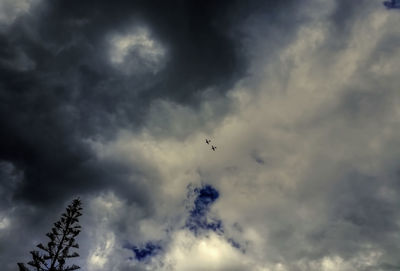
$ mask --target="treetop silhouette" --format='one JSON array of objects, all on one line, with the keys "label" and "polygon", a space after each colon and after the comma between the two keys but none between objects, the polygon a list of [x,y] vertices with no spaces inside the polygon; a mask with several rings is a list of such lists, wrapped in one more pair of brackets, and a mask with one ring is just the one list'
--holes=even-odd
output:
[{"label": "treetop silhouette", "polygon": [[[36,271],[72,271],[81,268],[75,264],[71,265],[66,265],[66,260],[69,258],[80,257],[77,252],[70,253],[70,249],[74,248],[78,250],[79,246],[75,239],[81,230],[78,219],[82,214],[81,200],[77,198],[67,207],[66,212],[62,214],[60,219],[54,223],[54,227],[46,235],[50,240],[47,245],[39,244],[37,246],[42,252],[35,250],[31,251],[32,259],[27,264],[35,268]],[[18,263],[19,271],[31,271],[22,263]]]}]

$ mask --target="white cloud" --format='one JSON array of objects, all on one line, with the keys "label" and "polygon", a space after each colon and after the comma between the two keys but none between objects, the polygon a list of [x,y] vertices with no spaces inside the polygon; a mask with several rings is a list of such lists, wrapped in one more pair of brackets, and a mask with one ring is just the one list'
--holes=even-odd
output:
[{"label": "white cloud", "polygon": [[165,271],[172,267],[172,270],[180,271],[221,270],[228,270],[232,271],[237,270],[254,270],[250,265],[248,261],[239,251],[234,248],[220,236],[212,233],[208,236],[197,238],[190,233],[185,231],[181,231],[176,233],[173,238],[173,242],[165,255],[163,260],[166,265]]},{"label": "white cloud", "polygon": [[[83,244],[90,244],[86,258],[86,265],[88,270],[111,270],[110,267],[115,265],[115,261],[121,260],[121,256],[117,257],[113,254],[123,249],[119,239],[115,234],[112,227],[119,222],[126,214],[126,203],[116,197],[114,193],[109,192],[95,196],[90,200],[86,208],[86,224],[94,225],[87,233],[86,235],[88,239]],[[131,213],[134,209],[132,207]]]},{"label": "white cloud", "polygon": [[164,67],[166,55],[166,49],[156,40],[152,37],[148,29],[141,27],[136,27],[131,32],[122,34],[115,34],[110,39],[110,50],[109,54],[111,63],[118,69],[127,74],[146,73],[156,73]]},{"label": "white cloud", "polygon": [[[318,271],[341,271],[364,270],[368,270],[368,267],[375,266],[379,265],[379,259],[382,255],[382,253],[378,251],[366,251],[350,259],[344,259],[339,256],[327,256],[317,260],[309,261],[300,261],[296,264],[297,268],[301,270]],[[377,266],[375,270],[383,270],[378,267]]]},{"label": "white cloud", "polygon": [[6,229],[11,225],[10,220],[8,217],[4,216],[1,217],[0,215],[0,231]]},{"label": "white cloud", "polygon": [[[128,161],[160,187],[152,198],[160,209],[155,215],[176,215],[178,205],[184,196],[187,183],[207,182],[216,187],[222,195],[212,208],[224,222],[225,230],[246,248],[246,254],[241,254],[222,238],[214,234],[207,237],[196,238],[188,233],[177,231],[165,256],[173,270],[253,270],[358,270],[372,268],[387,260],[394,260],[393,251],[385,250],[384,244],[370,238],[361,231],[375,222],[366,215],[363,223],[354,222],[352,216],[363,216],[365,198],[377,199],[386,208],[393,208],[399,191],[391,192],[390,171],[395,170],[400,151],[392,146],[398,146],[400,130],[400,79],[394,75],[400,56],[400,50],[380,51],[382,43],[399,35],[398,25],[400,18],[380,10],[371,10],[368,16],[356,20],[342,48],[333,49],[329,46],[335,37],[330,36],[331,27],[326,20],[329,13],[313,17],[312,21],[301,26],[293,42],[280,50],[272,60],[266,61],[259,45],[252,73],[259,79],[256,84],[249,84],[252,80],[241,81],[225,98],[234,106],[229,115],[216,125],[193,129],[192,133],[186,127],[211,117],[215,105],[205,102],[205,107],[197,112],[169,102],[155,103],[148,118],[148,127],[135,134],[123,130],[114,142],[95,142],[96,149],[101,159]],[[209,136],[219,148],[213,153],[203,140]],[[355,183],[354,173],[365,177],[363,185]],[[170,136],[185,133],[184,137]],[[157,232],[150,226],[149,232]],[[350,215],[342,215],[349,210]],[[233,225],[240,225],[240,230]]]},{"label": "white cloud", "polygon": [[102,236],[98,236],[98,238],[94,244],[94,248],[90,251],[87,264],[88,266],[88,270],[102,270],[108,262],[110,256],[112,256],[111,254],[115,248],[115,237],[113,233],[109,232]]}]

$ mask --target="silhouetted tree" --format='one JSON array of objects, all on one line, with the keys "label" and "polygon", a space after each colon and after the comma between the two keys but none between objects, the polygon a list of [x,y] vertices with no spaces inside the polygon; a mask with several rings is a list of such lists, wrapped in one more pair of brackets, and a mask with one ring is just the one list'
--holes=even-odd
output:
[{"label": "silhouetted tree", "polygon": [[[41,242],[37,247],[44,252],[35,251],[31,251],[32,257],[32,261],[28,262],[28,265],[34,267],[36,271],[71,271],[81,268],[74,264],[71,266],[65,266],[66,259],[80,256],[77,252],[70,253],[70,248],[79,248],[79,246],[76,242],[75,238],[81,232],[81,226],[77,224],[79,222],[78,218],[82,215],[80,211],[82,210],[80,198],[77,198],[67,207],[66,212],[62,214],[61,219],[54,223],[54,226],[50,232],[46,234],[50,241],[44,246]],[[19,269],[21,271],[31,271],[22,263],[18,263]]]}]

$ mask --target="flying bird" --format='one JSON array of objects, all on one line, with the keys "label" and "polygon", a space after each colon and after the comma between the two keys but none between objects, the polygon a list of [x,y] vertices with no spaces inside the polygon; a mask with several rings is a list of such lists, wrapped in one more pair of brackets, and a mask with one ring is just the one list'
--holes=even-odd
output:
[{"label": "flying bird", "polygon": [[205,140],[208,145],[211,141],[212,140],[207,139]]},{"label": "flying bird", "polygon": [[212,147],[211,147],[214,152],[217,148],[217,147],[212,145]]}]

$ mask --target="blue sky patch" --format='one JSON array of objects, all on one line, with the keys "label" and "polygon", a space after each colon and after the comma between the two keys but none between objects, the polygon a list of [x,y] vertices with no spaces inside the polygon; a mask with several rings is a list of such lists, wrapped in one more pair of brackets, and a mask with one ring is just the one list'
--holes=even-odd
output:
[{"label": "blue sky patch", "polygon": [[136,260],[141,261],[143,261],[150,257],[157,255],[162,249],[163,248],[159,245],[155,243],[151,242],[148,242],[142,246],[131,245],[127,245],[123,247],[132,250],[134,254]]},{"label": "blue sky patch", "polygon": [[400,1],[398,0],[390,0],[388,1],[384,1],[383,4],[387,9],[400,9]]},{"label": "blue sky patch", "polygon": [[210,185],[205,185],[200,188],[195,188],[194,190],[195,198],[193,208],[189,211],[189,216],[186,222],[186,227],[196,235],[197,235],[203,230],[211,230],[219,233],[223,232],[223,228],[222,221],[218,219],[214,218],[208,218],[207,215],[210,210],[211,206],[219,197],[219,192],[215,188]]}]

